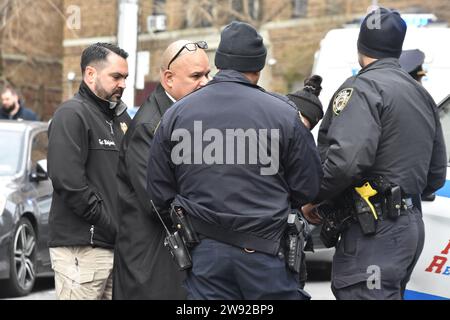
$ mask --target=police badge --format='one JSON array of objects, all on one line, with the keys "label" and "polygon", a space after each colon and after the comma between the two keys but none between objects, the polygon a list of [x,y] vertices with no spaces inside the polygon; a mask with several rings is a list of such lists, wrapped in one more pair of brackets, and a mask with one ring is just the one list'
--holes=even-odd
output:
[{"label": "police badge", "polygon": [[122,131],[123,131],[124,134],[127,132],[128,128],[127,124],[124,122],[120,122],[120,126]]},{"label": "police badge", "polygon": [[348,88],[341,90],[336,96],[333,102],[333,111],[338,117],[342,111],[347,105],[351,97],[353,92],[353,88]]}]

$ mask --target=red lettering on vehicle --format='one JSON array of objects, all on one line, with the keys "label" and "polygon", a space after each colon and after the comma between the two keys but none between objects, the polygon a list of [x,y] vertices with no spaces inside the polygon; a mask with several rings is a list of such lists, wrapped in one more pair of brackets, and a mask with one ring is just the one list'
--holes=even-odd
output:
[{"label": "red lettering on vehicle", "polygon": [[444,267],[446,262],[447,262],[447,258],[439,256],[434,256],[433,260],[429,266],[425,271],[428,272],[433,272],[433,268],[436,267],[435,273],[441,273],[442,268]]},{"label": "red lettering on vehicle", "polygon": [[441,252],[441,254],[448,255],[450,250],[450,239],[449,241],[446,248]]}]

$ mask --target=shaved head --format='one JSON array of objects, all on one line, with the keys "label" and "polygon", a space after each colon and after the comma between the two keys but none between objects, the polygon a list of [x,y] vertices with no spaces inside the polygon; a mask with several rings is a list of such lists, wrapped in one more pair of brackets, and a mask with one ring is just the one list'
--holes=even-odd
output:
[{"label": "shaved head", "polygon": [[[185,40],[177,40],[179,41],[172,42],[163,53],[162,60],[161,70],[163,71],[166,70],[170,61],[182,47],[188,43],[190,43],[193,41]],[[180,56],[190,51],[184,50],[182,50],[186,52],[182,52],[181,51]]]},{"label": "shaved head", "polygon": [[161,83],[167,93],[177,101],[186,95],[204,86],[209,80],[210,67],[209,64],[209,59],[204,49],[196,47],[196,51],[190,51],[186,49],[182,50],[176,58],[171,64],[168,70],[168,65],[175,55],[188,43],[193,43],[193,41],[185,40],[179,40],[170,44],[163,54],[160,71],[160,75]]}]

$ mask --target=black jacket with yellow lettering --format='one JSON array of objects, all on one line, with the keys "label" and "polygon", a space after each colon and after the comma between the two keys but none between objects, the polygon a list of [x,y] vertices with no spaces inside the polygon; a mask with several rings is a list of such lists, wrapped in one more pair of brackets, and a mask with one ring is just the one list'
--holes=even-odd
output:
[{"label": "black jacket with yellow lettering", "polygon": [[86,84],[82,82],[79,92],[71,99],[63,103],[57,110],[50,124],[49,129],[48,170],[54,188],[53,197],[49,220],[49,247],[68,246],[80,246],[89,245],[113,249],[116,232],[115,211],[115,203],[117,196],[117,186],[116,177],[120,144],[130,121],[125,105],[121,102],[112,110],[109,102],[99,98],[88,88]]}]

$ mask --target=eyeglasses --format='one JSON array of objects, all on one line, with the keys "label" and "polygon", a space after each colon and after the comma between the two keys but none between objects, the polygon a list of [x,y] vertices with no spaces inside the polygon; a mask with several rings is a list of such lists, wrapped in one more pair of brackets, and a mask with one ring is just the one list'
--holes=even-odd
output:
[{"label": "eyeglasses", "polygon": [[170,69],[170,66],[173,61],[179,56],[181,52],[185,49],[192,52],[197,50],[197,47],[201,49],[208,49],[208,45],[207,45],[206,41],[197,41],[199,42],[192,43],[188,43],[186,44],[182,47],[180,49],[169,62],[168,65],[167,69]]}]

